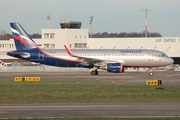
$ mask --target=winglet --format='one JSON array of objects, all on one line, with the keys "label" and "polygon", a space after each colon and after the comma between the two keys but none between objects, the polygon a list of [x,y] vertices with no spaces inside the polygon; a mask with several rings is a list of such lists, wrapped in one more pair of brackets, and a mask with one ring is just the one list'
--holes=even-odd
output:
[{"label": "winglet", "polygon": [[69,56],[73,56],[73,53],[68,49],[66,45],[64,45],[65,49]]}]

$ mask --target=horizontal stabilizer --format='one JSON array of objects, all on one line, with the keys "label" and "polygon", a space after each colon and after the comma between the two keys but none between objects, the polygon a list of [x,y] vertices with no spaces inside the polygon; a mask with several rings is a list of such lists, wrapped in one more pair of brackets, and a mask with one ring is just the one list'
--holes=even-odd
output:
[{"label": "horizontal stabilizer", "polygon": [[8,52],[8,54],[12,54],[24,57],[25,58],[26,58],[30,57],[30,53],[25,52],[21,52],[11,51],[13,52]]}]

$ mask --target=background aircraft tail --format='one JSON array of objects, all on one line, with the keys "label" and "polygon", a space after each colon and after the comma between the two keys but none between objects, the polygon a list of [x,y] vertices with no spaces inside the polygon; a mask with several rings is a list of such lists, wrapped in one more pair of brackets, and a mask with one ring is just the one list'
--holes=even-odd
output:
[{"label": "background aircraft tail", "polygon": [[15,22],[13,22],[11,23],[10,24],[11,29],[12,33],[12,37],[13,35],[15,45],[17,50],[23,50],[27,49],[36,48],[37,46],[36,44],[28,34],[22,27],[19,23]]}]

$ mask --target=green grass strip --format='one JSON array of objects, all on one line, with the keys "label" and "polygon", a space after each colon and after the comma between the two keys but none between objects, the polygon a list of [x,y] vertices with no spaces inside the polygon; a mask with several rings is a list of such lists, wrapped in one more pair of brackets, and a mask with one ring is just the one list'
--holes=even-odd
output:
[{"label": "green grass strip", "polygon": [[113,83],[109,80],[57,80],[43,79],[39,82],[16,82],[12,79],[4,79],[0,78],[0,104],[11,103],[65,103],[72,102],[70,103],[85,102],[180,102],[180,95],[179,88],[180,90],[180,85],[161,85],[165,90],[155,90],[159,86],[143,85],[121,85],[121,83],[126,81],[116,80]]}]

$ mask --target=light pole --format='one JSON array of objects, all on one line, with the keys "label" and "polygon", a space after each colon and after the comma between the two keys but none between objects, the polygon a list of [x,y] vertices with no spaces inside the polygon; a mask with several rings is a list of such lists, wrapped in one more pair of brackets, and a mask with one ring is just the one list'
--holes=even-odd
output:
[{"label": "light pole", "polygon": [[92,28],[93,16],[90,17],[90,22],[89,20],[91,27],[91,39],[92,37]]}]

